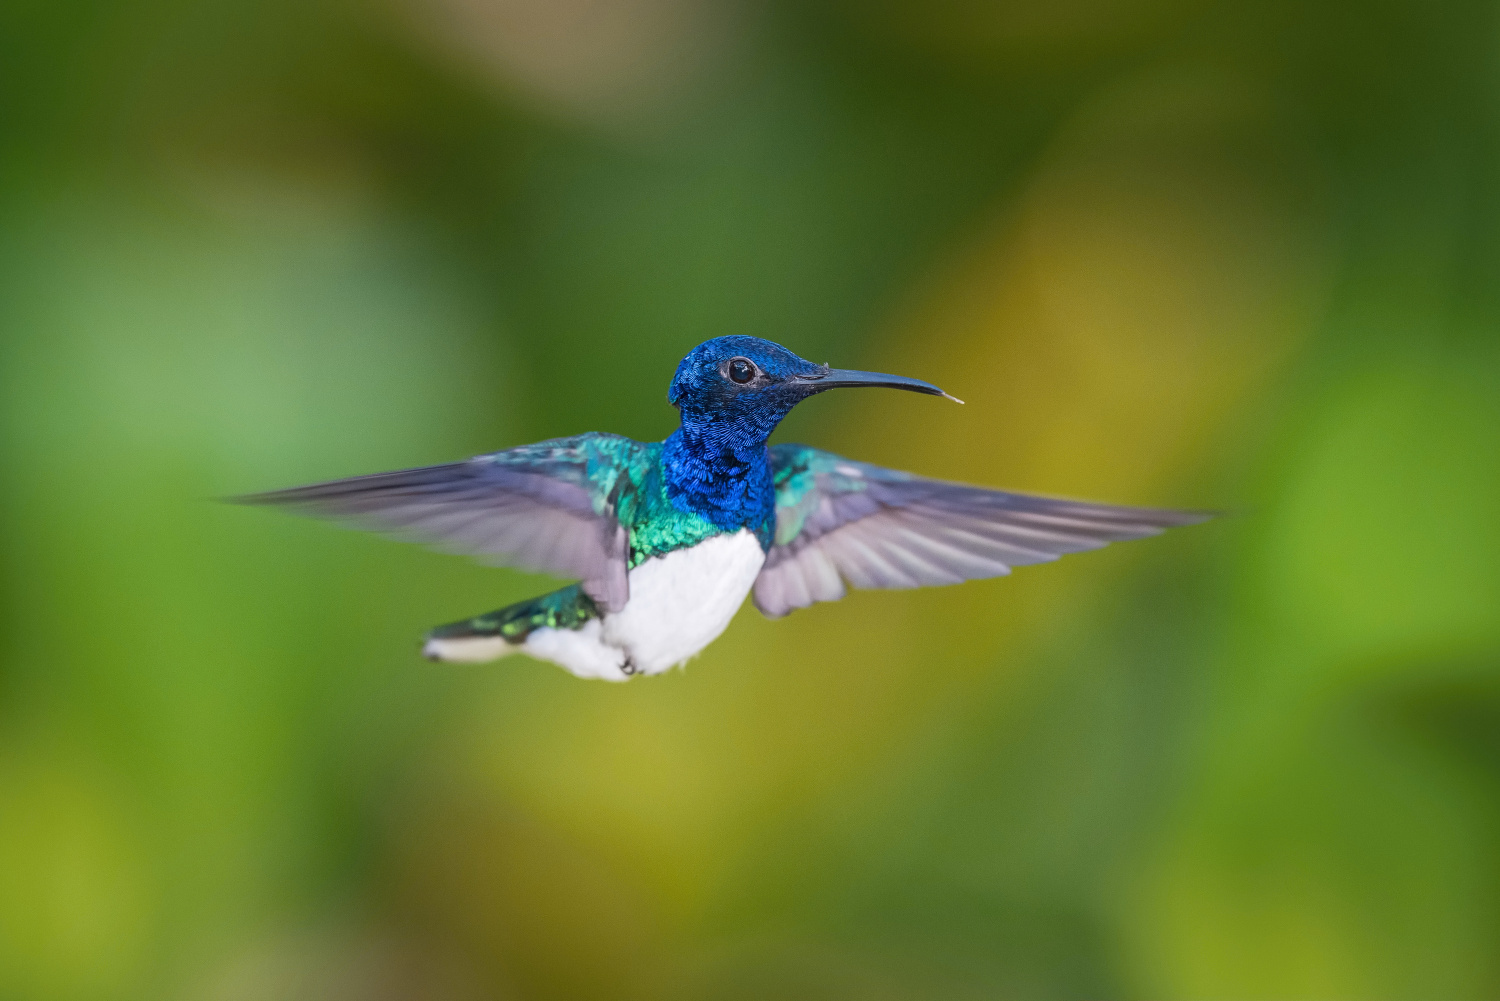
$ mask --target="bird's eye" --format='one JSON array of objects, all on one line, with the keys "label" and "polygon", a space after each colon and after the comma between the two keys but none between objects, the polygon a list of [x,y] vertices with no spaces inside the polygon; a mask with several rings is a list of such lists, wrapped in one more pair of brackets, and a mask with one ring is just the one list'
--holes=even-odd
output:
[{"label": "bird's eye", "polygon": [[743,384],[750,382],[757,373],[756,365],[747,358],[739,357],[733,359],[728,363],[727,370],[729,378],[736,383]]}]

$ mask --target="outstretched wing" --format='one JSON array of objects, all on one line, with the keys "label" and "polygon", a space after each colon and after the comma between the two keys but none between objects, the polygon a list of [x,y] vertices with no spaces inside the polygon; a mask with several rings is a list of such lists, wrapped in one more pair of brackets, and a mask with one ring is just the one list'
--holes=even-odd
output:
[{"label": "outstretched wing", "polygon": [[804,445],[773,445],[771,459],[776,488],[777,520],[775,540],[754,586],[755,605],[767,616],[779,617],[796,608],[844,597],[847,587],[896,589],[945,584],[1007,574],[1013,566],[1052,560],[1064,554],[1101,547],[1110,542],[1156,535],[1166,528],[1204,521],[1210,513],[1112,506],[1005,492],[931,479],[850,460]]},{"label": "outstretched wing", "polygon": [[456,463],[364,476],[237,498],[240,503],[277,506],[430,545],[490,562],[581,580],[584,591],[605,611],[619,611],[628,599],[627,567],[629,536],[615,514],[622,493],[633,491],[653,459],[649,446],[616,435],[586,434],[519,447]]}]

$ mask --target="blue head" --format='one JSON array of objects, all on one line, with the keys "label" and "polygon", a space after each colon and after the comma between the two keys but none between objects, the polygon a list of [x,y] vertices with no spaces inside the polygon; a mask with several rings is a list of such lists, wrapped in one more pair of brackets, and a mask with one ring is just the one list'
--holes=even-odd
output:
[{"label": "blue head", "polygon": [[765,440],[796,404],[816,393],[840,387],[879,386],[947,396],[934,385],[912,379],[875,373],[833,369],[807,361],[776,343],[749,336],[724,336],[700,344],[682,360],[671,383],[668,399],[681,413],[681,427],[664,442],[662,458],[667,496],[679,509],[696,513],[722,529],[751,528],[768,548],[775,525],[775,493]]},{"label": "blue head", "polygon": [[667,399],[681,411],[684,432],[706,437],[732,449],[763,444],[781,420],[802,400],[828,389],[865,386],[894,388],[942,396],[948,395],[936,386],[915,379],[868,372],[834,369],[805,360],[777,343],[750,336],[723,336],[701,343],[680,362],[671,384]]}]

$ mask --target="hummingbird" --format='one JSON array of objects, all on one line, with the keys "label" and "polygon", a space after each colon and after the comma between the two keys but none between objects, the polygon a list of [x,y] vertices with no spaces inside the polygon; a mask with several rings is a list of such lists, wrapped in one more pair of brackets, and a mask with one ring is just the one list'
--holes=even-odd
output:
[{"label": "hummingbird", "polygon": [[844,597],[848,588],[897,590],[1007,575],[1011,568],[1203,521],[1209,513],[1098,504],[982,488],[862,463],[803,444],[767,444],[771,433],[797,404],[827,390],[873,386],[957,399],[919,379],[814,364],[768,339],[738,335],[709,339],[683,357],[669,386],[668,401],[680,411],[680,426],[662,442],[643,442],[611,433],[585,433],[502,450],[454,463],[361,476],[237,498],[242,503],[283,507],[505,565],[576,580],[558,591],[433,629],[424,642],[423,655],[437,661],[486,662],[518,651],[557,664],[578,677],[616,681],[662,673],[693,658],[723,633],[748,594],[768,618]]}]

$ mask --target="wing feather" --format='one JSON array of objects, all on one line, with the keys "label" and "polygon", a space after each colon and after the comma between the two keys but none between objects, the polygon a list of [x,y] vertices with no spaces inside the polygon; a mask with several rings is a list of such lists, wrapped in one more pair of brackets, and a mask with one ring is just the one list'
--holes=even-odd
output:
[{"label": "wing feather", "polygon": [[929,479],[850,460],[804,446],[779,444],[771,449],[777,493],[778,520],[776,539],[754,588],[755,602],[766,616],[781,616],[796,608],[844,597],[846,584],[858,588],[905,588],[946,584],[1008,574],[1014,566],[1043,562],[1117,541],[1153,536],[1170,527],[1196,523],[1211,517],[1211,513],[1116,506],[999,491]]},{"label": "wing feather", "polygon": [[628,599],[627,566],[629,533],[615,515],[620,491],[619,476],[598,476],[600,466],[626,477],[626,488],[635,484],[629,477],[653,461],[648,446],[614,435],[582,435],[475,457],[465,462],[369,475],[237,498],[242,503],[285,507],[293,511],[479,558],[485,562],[580,579],[586,593],[608,611],[620,610]]}]

